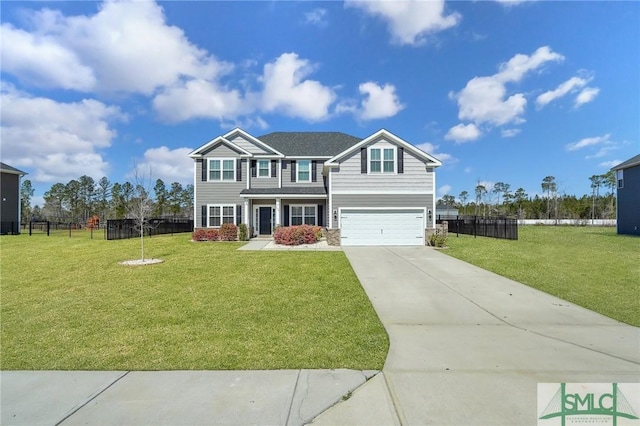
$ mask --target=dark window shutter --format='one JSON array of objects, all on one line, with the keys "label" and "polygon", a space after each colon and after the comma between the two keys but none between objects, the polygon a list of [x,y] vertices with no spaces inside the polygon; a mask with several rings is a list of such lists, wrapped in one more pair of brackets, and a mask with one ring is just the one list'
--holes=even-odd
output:
[{"label": "dark window shutter", "polygon": [[296,174],[296,162],[297,161],[293,160],[291,162],[291,182],[296,182],[297,179]]},{"label": "dark window shutter", "polygon": [[236,225],[238,225],[242,223],[242,205],[236,205]]},{"label": "dark window shutter", "polygon": [[271,177],[277,177],[277,161],[275,160],[271,160]]},{"label": "dark window shutter", "polygon": [[241,182],[242,180],[242,161],[241,159],[237,159],[236,164],[236,181]]},{"label": "dark window shutter", "polygon": [[362,174],[366,174],[367,172],[367,148],[365,147],[366,148],[361,148],[361,172]]},{"label": "dark window shutter", "polygon": [[206,159],[201,159],[203,160],[198,160],[200,161],[202,165],[202,169],[201,180],[203,181],[207,181],[207,166],[208,160]]},{"label": "dark window shutter", "polygon": [[282,169],[284,169],[282,170],[287,169],[287,165],[288,161],[286,160],[282,160]]},{"label": "dark window shutter", "polygon": [[202,205],[201,208],[201,226],[203,227],[207,227],[207,207],[206,205]]},{"label": "dark window shutter", "polygon": [[397,151],[398,158],[397,159],[397,172],[400,173],[404,173],[404,149],[403,147],[399,147]]},{"label": "dark window shutter", "polygon": [[320,226],[324,226],[324,220],[323,207],[325,207],[321,204],[320,203],[317,207],[317,225]]},{"label": "dark window shutter", "polygon": [[311,174],[312,182],[316,182],[317,180],[317,161],[312,161],[311,164]]},{"label": "dark window shutter", "polygon": [[256,177],[257,175],[257,160],[251,160],[251,177]]},{"label": "dark window shutter", "polygon": [[284,205],[284,226],[289,226],[289,208],[290,206],[288,205]]}]

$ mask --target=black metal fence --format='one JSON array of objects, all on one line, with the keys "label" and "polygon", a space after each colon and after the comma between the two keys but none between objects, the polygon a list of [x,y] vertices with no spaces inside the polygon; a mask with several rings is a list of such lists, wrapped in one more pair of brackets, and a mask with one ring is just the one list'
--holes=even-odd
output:
[{"label": "black metal fence", "polygon": [[448,232],[451,233],[490,237],[494,238],[514,240],[518,240],[518,223],[516,219],[501,217],[458,216],[452,217],[442,216],[438,216],[435,222],[439,224],[448,221]]},{"label": "black metal fence", "polygon": [[4,221],[0,222],[0,235],[4,235],[11,234],[15,235],[20,233],[20,224],[19,222],[9,221]]},{"label": "black metal fence", "polygon": [[[176,218],[152,218],[147,221],[144,227],[145,233],[148,236],[166,234],[193,232],[193,227],[194,223],[192,219]],[[119,219],[117,220],[107,220],[105,231],[106,240],[127,239],[140,236],[140,229],[135,219]]]}]

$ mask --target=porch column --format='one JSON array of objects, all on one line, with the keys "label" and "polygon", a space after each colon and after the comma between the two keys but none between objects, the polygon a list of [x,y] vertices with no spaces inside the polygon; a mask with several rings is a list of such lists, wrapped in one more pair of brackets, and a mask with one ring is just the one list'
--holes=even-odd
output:
[{"label": "porch column", "polygon": [[244,217],[243,221],[248,227],[252,226],[250,221],[251,217],[250,211],[250,207],[249,199],[245,199],[244,202]]},{"label": "porch column", "polygon": [[281,198],[277,198],[275,199],[276,203],[276,208],[275,206],[276,211],[275,226],[277,226],[281,225]]}]

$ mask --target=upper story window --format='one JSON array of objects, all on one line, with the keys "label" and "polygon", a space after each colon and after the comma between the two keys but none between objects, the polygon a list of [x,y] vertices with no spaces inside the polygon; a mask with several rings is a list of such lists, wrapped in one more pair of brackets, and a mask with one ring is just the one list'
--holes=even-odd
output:
[{"label": "upper story window", "polygon": [[311,160],[299,160],[297,163],[297,182],[311,182]]},{"label": "upper story window", "polygon": [[624,170],[617,170],[616,173],[617,187],[618,189],[622,189],[624,188],[623,171]]},{"label": "upper story window", "polygon": [[209,159],[209,181],[235,181],[236,171],[235,169],[236,163],[235,159]]},{"label": "upper story window", "polygon": [[369,173],[396,173],[395,167],[396,161],[395,162],[396,152],[395,148],[369,148]]},{"label": "upper story window", "polygon": [[260,177],[270,177],[270,160],[258,160],[258,171],[257,176]]}]

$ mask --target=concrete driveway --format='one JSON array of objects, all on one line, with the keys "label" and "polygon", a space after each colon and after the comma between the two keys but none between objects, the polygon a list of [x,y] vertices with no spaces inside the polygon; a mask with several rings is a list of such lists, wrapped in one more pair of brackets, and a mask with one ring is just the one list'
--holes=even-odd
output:
[{"label": "concrete driveway", "polygon": [[[494,425],[536,424],[541,411],[537,397],[537,383],[640,383],[640,329],[626,325],[458,260],[427,247],[345,247],[344,250],[390,337],[390,350],[382,374],[375,377],[354,393],[351,399],[337,405],[314,420],[313,424]],[[637,394],[631,397],[639,414],[640,391],[635,387]]]}]

